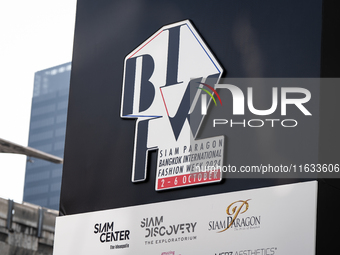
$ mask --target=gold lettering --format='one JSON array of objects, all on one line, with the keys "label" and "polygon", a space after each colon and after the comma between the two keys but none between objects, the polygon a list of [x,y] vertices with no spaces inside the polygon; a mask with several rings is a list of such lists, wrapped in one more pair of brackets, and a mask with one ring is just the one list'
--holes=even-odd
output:
[{"label": "gold lettering", "polygon": [[[252,199],[247,199],[249,200],[242,200],[236,201],[231,204],[227,207],[226,213],[231,216],[233,216],[233,218],[232,220],[226,228],[218,232],[219,233],[223,232],[230,228],[240,213],[241,214],[242,214],[248,210],[249,206],[248,201]],[[239,207],[236,205],[231,209],[232,206],[237,203],[242,203]],[[242,212],[241,211],[244,206],[246,206]]]}]

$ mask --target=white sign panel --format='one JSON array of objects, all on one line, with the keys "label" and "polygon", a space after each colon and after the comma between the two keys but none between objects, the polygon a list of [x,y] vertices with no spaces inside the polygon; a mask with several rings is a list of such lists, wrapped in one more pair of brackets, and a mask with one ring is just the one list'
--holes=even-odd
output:
[{"label": "white sign panel", "polygon": [[67,216],[57,217],[54,250],[54,255],[80,254],[84,255],[101,254],[119,255],[124,254],[171,255],[211,254],[228,255],[288,255],[315,254],[316,217],[317,199],[317,181],[301,183],[200,197],[145,205]]},{"label": "white sign panel", "polygon": [[[214,87],[223,73],[223,69],[189,20],[185,20],[162,27],[125,57],[123,80],[121,108],[121,118],[128,119],[136,119],[135,138],[133,155],[132,182],[144,181],[147,176],[147,160],[149,151],[158,150],[158,158],[156,182],[156,190],[168,189],[220,181],[220,173],[211,178],[203,180],[188,181],[189,175],[184,176],[187,171],[183,169],[190,166],[190,162],[180,162],[190,153],[197,153],[189,149],[196,143],[206,143],[205,140],[196,140],[196,137],[210,102],[214,102],[216,107],[223,104]],[[223,160],[223,154],[210,160]],[[162,162],[176,162],[169,165]],[[219,149],[223,150],[223,143]],[[211,147],[204,150],[212,150]]]}]

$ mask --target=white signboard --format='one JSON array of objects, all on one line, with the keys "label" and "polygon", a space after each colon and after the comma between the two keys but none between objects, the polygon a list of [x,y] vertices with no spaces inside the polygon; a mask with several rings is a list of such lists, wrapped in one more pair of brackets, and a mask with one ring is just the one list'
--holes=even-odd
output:
[{"label": "white signboard", "polygon": [[59,217],[57,218],[54,248],[54,255],[80,254],[84,255],[103,254],[117,255],[124,254],[173,255],[211,254],[216,255],[288,255],[315,254],[316,217],[317,201],[317,181],[308,182],[250,190],[151,204]]},{"label": "white signboard", "polygon": [[[214,87],[222,75],[223,69],[189,20],[184,20],[161,28],[139,46],[126,56],[124,63],[123,85],[122,90],[121,112],[120,117],[126,119],[136,119],[135,138],[133,156],[132,175],[131,182],[138,182],[146,180],[147,174],[147,160],[149,151],[158,151],[157,174],[155,188],[159,190],[216,182],[222,180],[219,172],[205,179],[194,178],[195,174],[189,175],[187,169],[199,163],[200,167],[207,163],[222,166],[223,154],[215,151],[223,152],[224,142],[223,138],[219,139],[219,148],[212,148],[209,139],[196,140],[196,137],[210,102],[214,102],[216,107],[221,107],[222,102]],[[193,157],[199,153],[206,155],[214,151],[214,157],[206,158],[198,162],[182,161],[188,157]],[[193,149],[196,144],[208,145],[203,148]]]}]

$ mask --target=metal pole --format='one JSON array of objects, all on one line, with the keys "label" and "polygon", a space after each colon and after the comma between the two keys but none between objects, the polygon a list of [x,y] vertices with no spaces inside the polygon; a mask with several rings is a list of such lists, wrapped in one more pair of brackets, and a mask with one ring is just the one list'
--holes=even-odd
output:
[{"label": "metal pole", "polygon": [[11,227],[12,223],[13,211],[13,207],[14,203],[13,200],[8,199],[8,206],[7,219],[6,228],[11,231],[12,229]]},{"label": "metal pole", "polygon": [[38,226],[37,236],[39,239],[42,235],[43,220],[44,212],[43,207],[42,209],[40,206],[39,211]]}]

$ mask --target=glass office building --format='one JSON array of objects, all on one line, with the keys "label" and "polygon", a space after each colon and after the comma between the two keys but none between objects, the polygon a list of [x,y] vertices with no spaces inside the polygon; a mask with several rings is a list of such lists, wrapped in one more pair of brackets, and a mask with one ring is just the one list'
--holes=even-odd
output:
[{"label": "glass office building", "polygon": [[[40,71],[35,73],[31,115],[28,146],[59,157],[63,158],[65,138],[67,114],[68,101],[71,67],[71,63],[67,63]],[[61,182],[62,170],[62,165],[34,158],[28,158],[26,169],[23,200],[24,201],[52,209],[59,210],[59,203]]]}]

